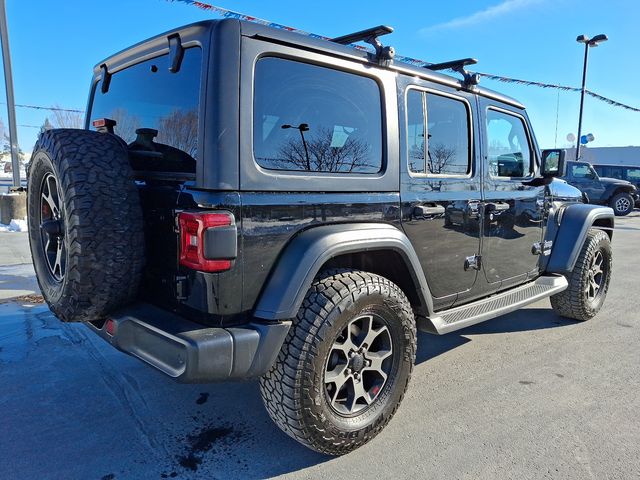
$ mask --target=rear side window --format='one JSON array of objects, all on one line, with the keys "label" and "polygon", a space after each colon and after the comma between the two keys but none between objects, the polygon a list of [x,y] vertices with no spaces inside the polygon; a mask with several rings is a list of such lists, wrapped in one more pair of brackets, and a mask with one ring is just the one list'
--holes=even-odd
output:
[{"label": "rear side window", "polygon": [[272,57],[259,59],[255,71],[253,133],[254,156],[258,165],[266,169],[275,170],[332,173],[376,174],[382,170],[382,125],[381,96],[378,84],[371,78],[318,66]]},{"label": "rear side window", "polygon": [[448,97],[410,89],[407,94],[407,133],[409,168],[410,172],[418,174],[447,175],[466,175],[470,173],[470,140],[469,113],[465,102]]},{"label": "rear side window", "polygon": [[128,144],[131,151],[140,153],[131,157],[135,168],[141,170],[158,170],[195,172],[195,163],[197,155],[198,123],[201,65],[201,48],[188,48],[185,52],[179,71],[174,73],[169,72],[169,56],[165,55],[137,64],[113,74],[107,92],[101,93],[101,82],[96,85],[90,119],[108,118],[116,121],[114,132]]},{"label": "rear side window", "polygon": [[489,167],[489,173],[495,177],[526,177],[533,171],[531,150],[524,122],[521,117],[490,109],[487,112],[487,144]]}]

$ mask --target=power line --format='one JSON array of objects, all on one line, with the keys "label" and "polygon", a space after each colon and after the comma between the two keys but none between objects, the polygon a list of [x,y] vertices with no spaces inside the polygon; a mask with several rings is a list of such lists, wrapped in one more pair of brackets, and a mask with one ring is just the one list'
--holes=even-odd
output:
[{"label": "power line", "polygon": [[[15,107],[26,108],[40,110],[59,111],[75,113],[85,113],[84,110],[72,109],[57,107],[50,107],[34,105],[20,104],[15,104]],[[0,102],[3,106],[7,104],[4,102]]]}]

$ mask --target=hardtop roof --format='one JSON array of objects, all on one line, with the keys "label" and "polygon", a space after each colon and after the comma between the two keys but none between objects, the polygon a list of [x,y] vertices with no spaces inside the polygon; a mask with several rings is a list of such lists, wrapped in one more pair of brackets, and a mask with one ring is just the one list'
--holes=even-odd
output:
[{"label": "hardtop roof", "polygon": [[[157,47],[167,40],[168,36],[176,33],[186,37],[183,42],[187,48],[190,40],[199,39],[203,43],[217,25],[223,23],[237,23],[241,36],[260,38],[303,48],[341,56],[364,62],[371,63],[370,55],[365,51],[348,46],[286,30],[256,23],[234,19],[223,19],[219,20],[206,20],[178,27],[135,44],[107,58],[95,65],[94,70],[94,75],[99,77],[102,64],[112,69],[116,65],[118,70],[144,56],[146,52],[153,50],[157,53]],[[395,60],[387,67],[382,66],[378,68],[386,68],[406,74],[418,76],[427,80],[462,90],[466,88],[462,80],[456,77]],[[477,86],[472,90],[478,94],[522,109],[526,108],[514,98],[484,87]]]}]

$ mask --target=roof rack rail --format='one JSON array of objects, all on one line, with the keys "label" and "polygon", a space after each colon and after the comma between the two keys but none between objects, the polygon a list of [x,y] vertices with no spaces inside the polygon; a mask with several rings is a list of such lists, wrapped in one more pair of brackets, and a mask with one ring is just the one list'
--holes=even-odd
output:
[{"label": "roof rack rail", "polygon": [[380,25],[381,26],[374,27],[331,39],[332,42],[346,45],[362,41],[371,45],[375,48],[375,61],[381,65],[388,65],[395,55],[395,49],[390,46],[383,46],[378,37],[388,34],[393,33],[393,28],[388,26]]},{"label": "roof rack rail", "polygon": [[472,87],[479,83],[479,75],[475,73],[469,72],[465,69],[466,66],[478,64],[477,60],[473,58],[462,59],[439,63],[426,65],[425,68],[436,71],[437,70],[441,70],[450,69],[462,74],[463,76],[465,86]]}]

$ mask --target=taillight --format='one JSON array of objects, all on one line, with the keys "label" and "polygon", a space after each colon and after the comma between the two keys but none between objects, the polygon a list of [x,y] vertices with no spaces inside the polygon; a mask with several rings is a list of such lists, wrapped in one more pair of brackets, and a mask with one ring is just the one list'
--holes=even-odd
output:
[{"label": "taillight", "polygon": [[[177,216],[180,230],[180,265],[196,270],[207,272],[220,272],[230,269],[235,255],[236,234],[233,215],[229,213],[182,212]],[[228,248],[223,251],[215,248],[217,243],[229,244],[232,239],[233,249]],[[221,238],[216,242],[216,233]]]}]

